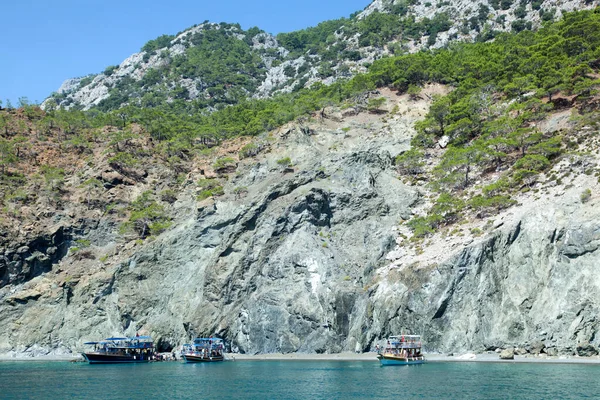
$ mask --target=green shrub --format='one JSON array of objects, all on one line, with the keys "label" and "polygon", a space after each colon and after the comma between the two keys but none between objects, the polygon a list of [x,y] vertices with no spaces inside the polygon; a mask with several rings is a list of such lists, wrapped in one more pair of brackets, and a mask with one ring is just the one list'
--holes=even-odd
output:
[{"label": "green shrub", "polygon": [[492,211],[496,212],[509,207],[517,203],[508,196],[503,196],[499,195],[490,197],[482,196],[483,195],[478,195],[473,197],[469,202],[470,207],[477,212],[479,217],[483,217],[488,214]]},{"label": "green shrub", "polygon": [[284,167],[290,167],[292,164],[290,157],[283,157],[285,158],[278,159],[276,162],[279,166]]},{"label": "green shrub", "polygon": [[52,192],[56,192],[62,190],[63,185],[65,177],[65,173],[64,169],[47,165],[43,165],[40,169],[45,181],[47,189]]},{"label": "green shrub", "polygon": [[437,199],[430,212],[430,222],[436,222],[439,224],[450,224],[460,219],[461,213],[465,206],[464,201],[458,197],[452,195],[448,193],[442,193]]},{"label": "green shrub", "polygon": [[118,66],[114,65],[113,65],[106,68],[103,73],[107,76],[111,76],[118,68]]},{"label": "green shrub", "polygon": [[436,225],[434,222],[435,219],[433,219],[429,216],[427,217],[418,217],[414,218],[407,222],[407,226],[413,231],[413,236],[417,238],[423,238],[432,234],[437,230],[435,229]]},{"label": "green shrub", "polygon": [[561,154],[562,150],[562,142],[563,138],[559,136],[555,136],[547,140],[542,141],[535,145],[530,148],[530,151],[534,153],[539,154],[545,157],[551,158]]},{"label": "green shrub", "polygon": [[90,76],[83,77],[79,83],[79,88],[81,88],[88,85],[93,81],[94,77],[95,76],[90,75]]},{"label": "green shrub", "polygon": [[514,171],[512,175],[513,179],[513,185],[517,185],[528,181],[535,180],[532,178],[538,174],[536,171],[535,171],[523,169],[518,169]]},{"label": "green shrub", "polygon": [[590,199],[592,195],[592,193],[590,189],[588,188],[582,192],[580,198],[582,203],[587,203]]},{"label": "green shrub", "polygon": [[526,155],[520,159],[514,164],[514,168],[518,170],[527,170],[535,172],[541,172],[547,168],[550,164],[547,158],[541,155]]},{"label": "green shrub", "polygon": [[151,235],[156,235],[167,229],[170,225],[170,219],[166,214],[165,209],[152,198],[152,192],[146,191],[136,198],[129,206],[130,216],[128,221],[121,226],[120,230],[121,234],[130,231],[134,231],[139,237],[143,239]]},{"label": "green shrub", "polygon": [[197,183],[201,191],[197,196],[197,200],[201,201],[207,198],[212,197],[220,196],[224,194],[224,191],[218,179],[202,179]]},{"label": "green shrub", "polygon": [[254,143],[249,143],[242,147],[242,148],[239,152],[239,158],[242,159],[256,156],[260,151],[260,150],[259,146]]},{"label": "green shrub", "polygon": [[382,97],[378,97],[380,98],[372,98],[368,100],[367,106],[367,110],[370,112],[377,113],[382,111],[381,106],[386,102],[386,98]]},{"label": "green shrub", "polygon": [[79,246],[81,248],[85,248],[90,246],[91,245],[91,241],[87,239],[80,239],[76,240],[76,242]]},{"label": "green shrub", "polygon": [[422,89],[420,86],[412,84],[411,84],[408,86],[407,93],[408,94],[410,99],[413,100],[413,101],[418,99]]},{"label": "green shrub", "polygon": [[162,35],[157,38],[149,41],[140,49],[144,52],[152,52],[165,47],[169,47],[172,40],[176,37],[172,35]]},{"label": "green shrub", "polygon": [[235,160],[233,158],[229,157],[223,157],[225,158],[221,158],[217,159],[213,165],[214,170],[218,172],[230,172],[236,169],[237,165]]},{"label": "green shrub", "polygon": [[471,229],[471,234],[476,237],[478,237],[482,235],[483,233],[481,229],[477,227]]},{"label": "green shrub", "polygon": [[424,152],[417,148],[413,148],[397,156],[395,160],[395,164],[397,165],[399,172],[410,175],[416,175],[420,174],[424,172]]},{"label": "green shrub", "polygon": [[214,178],[203,178],[198,181],[197,184],[199,188],[205,190],[220,186],[219,180]]},{"label": "green shrub", "polygon": [[210,189],[203,190],[198,194],[197,199],[197,200],[201,201],[208,198],[221,196],[225,193],[222,186],[217,186]]},{"label": "green shrub", "polygon": [[489,198],[489,197],[493,197],[508,189],[511,186],[506,178],[501,178],[495,182],[484,187],[483,187],[482,191],[485,196]]},{"label": "green shrub", "polygon": [[22,189],[17,188],[11,193],[6,195],[5,197],[5,201],[8,202],[17,203],[17,202],[25,204],[29,201],[31,194]]},{"label": "green shrub", "polygon": [[108,159],[109,164],[115,168],[135,167],[135,166],[139,165],[140,161],[134,157],[130,153],[122,152],[118,152],[112,157]]}]

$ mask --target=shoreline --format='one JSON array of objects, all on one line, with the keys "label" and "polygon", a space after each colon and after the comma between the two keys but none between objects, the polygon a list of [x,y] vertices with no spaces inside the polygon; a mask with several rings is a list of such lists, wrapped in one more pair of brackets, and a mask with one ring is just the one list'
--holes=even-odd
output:
[{"label": "shoreline", "polygon": [[[577,364],[600,365],[600,356],[585,357],[575,356],[540,356],[526,355],[522,356],[516,355],[514,360],[502,360],[497,353],[482,353],[478,354],[470,353],[454,356],[431,353],[425,353],[425,362],[438,363],[444,362],[461,363],[517,363],[552,364]],[[360,353],[344,352],[346,353],[324,354],[292,353],[288,354],[275,353],[254,355],[231,353],[226,353],[226,359],[233,361],[344,361],[378,362],[377,353]],[[33,357],[0,355],[0,362],[84,362],[79,355],[75,356],[64,355],[60,356],[53,355]]]},{"label": "shoreline", "polygon": [[[546,363],[555,364],[595,364],[600,365],[600,356],[587,357],[573,356],[523,356],[515,355],[514,360],[501,360],[498,353],[482,353],[478,354],[468,353],[457,356],[450,356],[432,353],[425,353],[425,363],[431,362],[436,363],[446,362],[459,363],[537,363],[542,364]],[[287,354],[260,354],[256,355],[238,354],[227,354],[227,357],[232,357],[237,361],[365,361],[378,362],[377,353],[347,353],[325,354],[301,354],[297,353]]]}]

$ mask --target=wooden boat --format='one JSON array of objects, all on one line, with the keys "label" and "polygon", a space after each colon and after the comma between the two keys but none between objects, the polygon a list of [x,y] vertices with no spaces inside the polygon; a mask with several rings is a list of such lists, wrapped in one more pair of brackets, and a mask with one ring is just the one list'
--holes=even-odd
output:
[{"label": "wooden boat", "polygon": [[420,364],[424,363],[424,357],[422,353],[421,337],[418,335],[403,335],[401,336],[390,336],[387,341],[386,345],[383,350],[378,352],[378,358],[382,365],[407,365]]},{"label": "wooden boat", "polygon": [[224,361],[224,344],[222,339],[214,338],[196,338],[193,344],[187,344],[183,345],[182,356],[186,363],[211,362],[217,362]]},{"label": "wooden boat", "polygon": [[114,337],[105,339],[99,342],[86,342],[85,345],[94,345],[94,351],[81,353],[85,360],[91,364],[122,363],[145,363],[151,361],[154,355],[154,345],[151,337],[147,336],[138,336],[134,337]]}]

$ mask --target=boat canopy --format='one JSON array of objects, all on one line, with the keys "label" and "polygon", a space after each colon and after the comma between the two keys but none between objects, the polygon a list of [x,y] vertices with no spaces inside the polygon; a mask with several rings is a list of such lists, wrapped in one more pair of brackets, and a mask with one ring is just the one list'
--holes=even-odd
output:
[{"label": "boat canopy", "polygon": [[387,344],[386,349],[420,349],[422,345],[421,340],[421,335],[396,335],[390,336],[387,340]]},{"label": "boat canopy", "polygon": [[395,339],[396,340],[402,339],[400,338],[409,339],[419,339],[422,337],[419,335],[397,335],[393,336],[391,336],[390,335],[389,340]]},{"label": "boat canopy", "polygon": [[149,348],[153,347],[153,339],[149,336],[139,336],[135,337],[115,337],[107,338],[101,341],[92,341],[83,343],[86,345],[102,345],[110,347],[119,348]]}]

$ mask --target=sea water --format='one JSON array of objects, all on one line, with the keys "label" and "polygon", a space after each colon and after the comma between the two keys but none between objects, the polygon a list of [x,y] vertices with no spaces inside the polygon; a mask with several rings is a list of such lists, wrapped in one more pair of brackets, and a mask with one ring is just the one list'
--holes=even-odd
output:
[{"label": "sea water", "polygon": [[382,366],[376,360],[355,362],[333,361],[233,361],[210,364],[188,364],[173,362],[121,365],[91,365],[83,363],[55,362],[0,362],[0,399],[218,399],[222,398],[239,399],[419,399],[567,399],[600,397],[600,366],[568,364],[452,363],[432,362],[415,366]]}]

